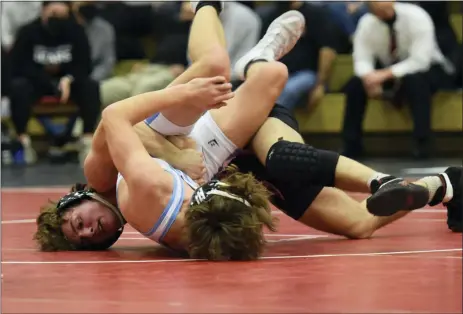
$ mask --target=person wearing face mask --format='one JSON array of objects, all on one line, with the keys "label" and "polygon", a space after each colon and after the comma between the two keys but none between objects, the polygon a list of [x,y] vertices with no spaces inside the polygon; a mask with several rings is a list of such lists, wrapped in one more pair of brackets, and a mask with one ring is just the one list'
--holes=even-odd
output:
[{"label": "person wearing face mask", "polygon": [[[71,99],[80,109],[79,114],[83,121],[83,135],[81,139],[82,147],[80,156],[82,160],[89,149],[92,137],[99,115],[100,109],[99,88],[98,83],[90,78],[92,67],[89,43],[84,30],[71,16],[69,3],[62,1],[44,1],[42,5],[41,14],[39,18],[26,25],[19,31],[12,50],[12,77],[10,93],[11,101],[11,118],[22,147],[14,152],[15,160],[19,163],[32,164],[36,159],[36,154],[31,145],[31,140],[26,128],[31,114],[32,106],[44,96],[58,96],[61,103],[66,103]],[[72,130],[67,130],[59,142],[65,144]]]},{"label": "person wearing face mask", "polygon": [[91,58],[93,66],[93,70],[91,74],[91,78],[96,81],[99,82],[110,77],[111,76],[116,59],[115,44],[115,35],[114,30],[111,24],[102,18],[98,16],[98,7],[92,2],[77,1],[72,3],[72,10],[77,22],[84,27],[89,40],[91,52]]}]

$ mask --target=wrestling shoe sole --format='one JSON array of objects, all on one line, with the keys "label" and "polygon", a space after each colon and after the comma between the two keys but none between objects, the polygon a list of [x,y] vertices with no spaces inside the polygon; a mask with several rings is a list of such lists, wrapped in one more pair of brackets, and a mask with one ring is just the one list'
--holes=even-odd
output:
[{"label": "wrestling shoe sole", "polygon": [[429,197],[429,192],[425,187],[413,184],[402,185],[401,183],[393,183],[392,185],[386,186],[382,189],[381,188],[374,194],[367,199],[367,208],[370,213],[376,216],[390,216],[402,210],[409,210],[409,211],[421,208],[427,205]]}]

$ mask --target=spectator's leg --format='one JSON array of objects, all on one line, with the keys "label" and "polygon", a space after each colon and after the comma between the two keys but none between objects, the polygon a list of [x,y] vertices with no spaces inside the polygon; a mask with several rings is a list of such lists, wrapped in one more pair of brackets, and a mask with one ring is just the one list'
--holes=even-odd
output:
[{"label": "spectator's leg", "polygon": [[10,58],[10,54],[6,51],[5,51],[2,46],[1,51],[2,64],[1,69],[1,96],[8,96],[11,77],[10,72],[10,66],[11,62]]},{"label": "spectator's leg", "polygon": [[288,80],[282,93],[277,101],[277,103],[293,111],[304,95],[308,94],[314,86],[316,84],[317,76],[315,72],[308,70],[304,70],[297,72],[290,75]]},{"label": "spectator's leg", "polygon": [[429,80],[424,73],[417,73],[405,76],[402,80],[402,89],[409,104],[414,123],[414,133],[413,131],[416,147],[414,153],[415,157],[420,158],[425,158],[429,156],[431,145],[431,112],[432,92]]},{"label": "spectator's leg", "polygon": [[102,109],[108,106],[113,103],[131,97],[132,91],[134,85],[131,79],[127,76],[123,76],[111,78],[100,83],[100,93],[101,97]]},{"label": "spectator's leg", "polygon": [[32,113],[32,106],[40,97],[42,95],[40,90],[31,82],[25,78],[17,78],[12,80],[10,87],[10,102],[11,118],[23,150],[16,152],[22,156],[16,156],[16,159],[24,160],[27,164],[31,164],[35,162],[37,158],[36,154],[31,145],[31,141],[30,137],[27,133],[27,125]]},{"label": "spectator's leg", "polygon": [[358,157],[362,154],[362,127],[367,101],[367,95],[360,77],[353,77],[346,86],[346,106],[344,115],[343,132],[343,141],[344,146],[343,155],[354,159]]},{"label": "spectator's leg", "polygon": [[80,116],[83,122],[82,148],[79,155],[79,158],[82,163],[90,150],[92,139],[101,110],[100,93],[99,83],[87,78],[88,79],[76,80],[71,86],[71,98],[78,105],[80,112]]},{"label": "spectator's leg", "polygon": [[143,93],[160,90],[166,88],[175,78],[172,72],[167,68],[162,71],[158,71],[152,74],[151,73],[147,74],[141,75],[137,81],[132,91],[132,96],[138,95]]}]

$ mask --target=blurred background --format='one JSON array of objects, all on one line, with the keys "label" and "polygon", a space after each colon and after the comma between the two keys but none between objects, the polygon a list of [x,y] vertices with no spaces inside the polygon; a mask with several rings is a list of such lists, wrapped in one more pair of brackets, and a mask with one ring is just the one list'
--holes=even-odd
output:
[{"label": "blurred background", "polygon": [[[83,180],[81,165],[90,148],[91,138],[103,108],[117,101],[142,93],[163,89],[189,66],[186,56],[189,27],[194,15],[188,3],[171,1],[163,2],[115,1],[58,2],[54,1],[20,2],[1,2],[2,59],[1,66],[1,153],[3,186],[64,185]],[[300,10],[307,18],[306,32],[293,51],[282,60],[288,67],[290,76],[279,102],[294,111],[306,141],[316,147],[338,151],[387,173],[414,176],[438,171],[446,165],[460,164],[463,151],[462,120],[462,2],[430,1],[408,2],[423,8],[432,19],[437,45],[448,63],[454,70],[444,78],[437,77],[438,84],[430,92],[430,108],[411,106],[400,85],[384,89],[373,99],[367,99],[365,115],[355,116],[358,126],[352,126],[352,110],[356,110],[357,91],[349,85],[355,75],[352,53],[358,21],[372,8],[363,2],[295,1],[281,2],[258,1],[228,1],[221,17],[232,64],[256,44],[272,20],[284,11],[292,9]],[[420,114],[430,109],[430,119],[420,120]],[[423,136],[416,126],[431,130]],[[241,84],[236,75],[232,75],[234,86]]]}]

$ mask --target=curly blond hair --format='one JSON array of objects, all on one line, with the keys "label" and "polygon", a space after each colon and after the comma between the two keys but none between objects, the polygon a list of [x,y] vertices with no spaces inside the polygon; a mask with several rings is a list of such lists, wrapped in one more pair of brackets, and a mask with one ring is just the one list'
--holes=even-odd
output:
[{"label": "curly blond hair", "polygon": [[218,195],[214,195],[205,202],[189,207],[185,214],[185,234],[188,244],[188,252],[191,258],[197,258],[217,261],[222,260],[255,260],[260,256],[266,243],[264,235],[264,226],[275,233],[277,219],[271,215],[271,210],[269,202],[270,193],[263,184],[256,180],[253,175],[238,172],[236,167],[227,167],[227,175],[221,181],[230,185],[220,189],[243,198],[251,205],[249,206],[237,200],[228,198]]}]

